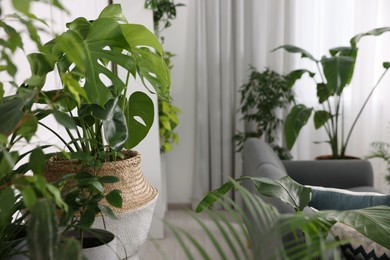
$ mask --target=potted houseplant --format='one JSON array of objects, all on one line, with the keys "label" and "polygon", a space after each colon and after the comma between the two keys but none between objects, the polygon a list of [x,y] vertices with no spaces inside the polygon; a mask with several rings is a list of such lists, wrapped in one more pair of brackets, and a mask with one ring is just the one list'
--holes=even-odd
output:
[{"label": "potted houseplant", "polygon": [[[19,86],[16,82],[15,77],[19,64],[14,63],[13,54],[23,48],[22,36],[24,31],[28,31],[31,39],[39,48],[41,47],[38,29],[43,22],[30,13],[30,0],[22,3],[12,2],[13,14],[1,12],[4,6],[0,5],[0,26],[4,31],[0,44],[1,48],[0,62],[2,69],[2,79],[0,83],[0,119],[2,123],[0,127],[0,198],[2,202],[0,206],[0,259],[7,259],[65,259],[69,259],[65,252],[70,252],[76,260],[81,257],[79,244],[73,240],[63,239],[57,235],[57,224],[54,211],[54,205],[66,212],[67,206],[62,200],[58,189],[51,184],[47,183],[42,173],[46,158],[41,147],[34,147],[30,144],[31,138],[36,134],[38,119],[37,112],[33,105],[41,90],[39,87],[32,87],[25,83]],[[33,147],[23,152],[19,151],[21,146],[27,145]],[[60,3],[53,4],[60,9],[64,9]],[[34,175],[24,175],[28,171],[32,171]]]},{"label": "potted houseplant", "polygon": [[313,118],[315,129],[321,128],[325,130],[328,138],[325,142],[329,143],[331,148],[332,153],[331,158],[336,159],[341,159],[346,158],[346,150],[355,126],[367,103],[378,85],[390,67],[390,63],[386,62],[383,65],[384,69],[383,73],[372,89],[355,118],[348,131],[344,133],[341,110],[343,99],[343,91],[351,82],[358,53],[357,45],[360,39],[365,36],[378,36],[390,30],[389,26],[372,30],[357,35],[351,38],[349,46],[333,48],[329,50],[329,56],[324,56],[320,59],[317,59],[305,50],[291,45],[283,45],[274,50],[283,49],[291,53],[299,53],[302,57],[314,62],[318,70],[319,82],[313,77],[317,74],[306,70],[315,81],[317,93],[318,102],[321,106],[319,109],[308,107],[303,104],[295,104],[286,119],[284,129],[287,146],[288,150],[292,148],[297,138],[302,127],[306,125],[311,115],[314,114]]},{"label": "potted houseplant", "polygon": [[239,132],[234,136],[238,150],[240,152],[246,139],[251,137],[264,138],[267,143],[269,143],[281,159],[291,159],[291,155],[287,149],[277,144],[277,132],[283,124],[284,119],[278,116],[277,109],[286,109],[294,100],[294,96],[292,87],[297,77],[302,76],[295,73],[284,76],[268,68],[261,72],[258,71],[252,66],[249,81],[242,86],[239,91],[241,96],[240,103],[241,105],[240,110],[243,115],[242,119],[255,124],[255,131]]},{"label": "potted houseplant", "polygon": [[[160,97],[158,100],[159,122],[160,144],[160,150],[162,154],[171,151],[173,148],[173,144],[178,144],[179,138],[176,129],[179,123],[178,115],[181,111],[180,108],[174,105],[172,99],[168,100]],[[181,3],[175,4],[173,0],[145,0],[145,8],[153,10],[154,32],[155,34],[162,44],[164,43],[164,38],[160,33],[171,26],[171,20],[176,19],[176,8],[185,5]],[[173,66],[170,59],[176,55],[167,51],[164,54],[164,59],[169,69],[172,70]]]},{"label": "potted houseplant", "polygon": [[[68,184],[62,185],[66,201],[77,204],[77,196],[90,196],[90,192],[82,193],[84,185],[100,192],[94,197],[88,197],[94,201],[81,211],[75,206],[73,211],[68,215],[67,220],[78,218],[75,227],[91,227],[97,213],[111,214],[107,203],[116,207],[117,217],[127,224],[116,230],[123,233],[119,236],[128,252],[118,252],[121,257],[135,254],[145,240],[150,225],[153,208],[157,198],[157,190],[146,183],[140,168],[140,154],[129,150],[145,138],[152,125],[154,116],[154,105],[148,94],[138,91],[131,93],[128,88],[130,76],[137,76],[150,93],[156,92],[158,96],[169,100],[169,70],[163,58],[163,50],[157,38],[142,25],[128,23],[122,13],[121,5],[109,5],[102,11],[97,19],[90,21],[81,17],[67,24],[67,31],[57,36],[43,46],[41,52],[29,55],[33,74],[29,81],[31,85],[44,86],[47,74],[57,69],[63,88],[42,91],[38,101],[46,106],[41,109],[39,117],[43,118],[48,115],[53,115],[57,122],[65,127],[66,138],[41,121],[39,124],[50,131],[62,141],[65,147],[65,151],[50,159],[46,164],[45,175],[48,180],[61,182],[69,178]],[[123,80],[115,72],[123,68],[127,73],[127,77]],[[107,222],[108,229],[118,228],[119,222]],[[102,74],[106,77],[106,81],[101,79]]]}]

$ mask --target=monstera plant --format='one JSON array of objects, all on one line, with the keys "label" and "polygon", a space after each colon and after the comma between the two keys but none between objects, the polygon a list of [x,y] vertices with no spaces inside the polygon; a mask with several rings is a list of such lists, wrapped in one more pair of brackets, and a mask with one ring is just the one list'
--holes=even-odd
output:
[{"label": "monstera plant", "polygon": [[[56,68],[62,83],[62,89],[47,90],[41,97],[41,102],[49,105],[47,110],[42,111],[42,116],[52,114],[58,122],[65,126],[70,140],[66,140],[46,125],[41,124],[50,130],[62,140],[70,153],[76,152],[87,154],[104,161],[115,159],[116,152],[124,148],[131,149],[145,138],[152,125],[154,116],[154,106],[151,98],[146,93],[138,91],[129,94],[129,77],[138,75],[140,80],[150,93],[154,93],[163,98],[169,100],[169,88],[170,84],[169,71],[162,57],[163,53],[162,47],[156,37],[142,25],[128,23],[122,13],[120,5],[110,5],[104,9],[96,20],[90,21],[84,18],[78,18],[67,24],[68,30],[44,45],[45,53],[35,53],[30,55],[30,63],[34,74],[30,79],[30,84],[44,85],[46,75]],[[115,72],[123,68],[128,75],[123,79]]]},{"label": "monstera plant", "polygon": [[361,107],[349,129],[344,132],[342,109],[343,96],[344,90],[352,81],[356,60],[358,56],[358,49],[357,44],[364,36],[378,36],[390,30],[389,26],[372,30],[357,35],[350,39],[350,46],[344,46],[330,49],[328,57],[324,55],[321,59],[317,59],[307,51],[298,47],[291,45],[284,45],[277,48],[286,50],[287,52],[300,54],[302,59],[307,59],[314,63],[318,71],[315,73],[308,70],[297,70],[296,72],[301,74],[306,72],[315,80],[316,92],[320,108],[308,107],[303,104],[296,104],[291,110],[285,121],[285,136],[288,149],[292,148],[303,126],[306,125],[312,113],[315,129],[324,129],[328,138],[325,142],[330,144],[333,159],[341,159],[345,158],[347,147],[356,124],[374,91],[387,72],[390,66],[389,62],[383,62],[384,71],[381,76],[371,89],[369,94]]}]

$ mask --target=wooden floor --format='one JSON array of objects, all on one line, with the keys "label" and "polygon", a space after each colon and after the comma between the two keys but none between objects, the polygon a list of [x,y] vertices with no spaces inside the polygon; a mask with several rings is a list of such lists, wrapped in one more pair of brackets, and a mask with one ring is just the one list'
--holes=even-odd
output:
[{"label": "wooden floor", "polygon": [[[179,260],[184,260],[188,258],[175,237],[172,231],[170,231],[166,226],[165,231],[165,238],[163,239],[148,240],[145,244],[140,254],[140,260],[156,260],[160,259]],[[219,255],[209,238],[198,223],[187,211],[181,210],[175,210],[166,212],[165,221],[185,230],[194,237],[194,238],[207,253],[210,257],[210,259],[220,259]],[[222,249],[225,253],[228,259],[235,259],[226,245],[222,240],[222,236],[214,222],[208,218],[207,214],[196,214],[216,236],[218,241],[221,245]],[[189,247],[190,251],[193,255],[194,259],[203,259],[195,246],[189,243],[187,239],[184,239],[185,244]],[[239,230],[238,225],[233,223],[234,230]],[[245,239],[241,232],[239,232],[240,236],[245,244]]]}]

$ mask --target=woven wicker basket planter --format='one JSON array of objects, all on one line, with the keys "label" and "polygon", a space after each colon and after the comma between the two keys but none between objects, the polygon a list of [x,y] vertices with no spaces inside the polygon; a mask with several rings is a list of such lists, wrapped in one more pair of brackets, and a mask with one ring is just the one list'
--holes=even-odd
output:
[{"label": "woven wicker basket planter", "polygon": [[[112,184],[106,184],[105,189],[107,193],[114,189],[118,189],[122,191],[123,204],[122,208],[112,208],[120,220],[113,220],[107,217],[103,220],[105,220],[107,230],[115,234],[118,238],[117,249],[117,253],[120,258],[136,256],[146,240],[151,224],[154,209],[158,195],[157,189],[149,185],[146,181],[141,170],[141,157],[139,153],[130,150],[126,155],[127,159],[103,163],[96,174],[99,176],[105,176],[109,175],[118,177],[120,181]],[[50,183],[55,181],[67,174],[77,172],[81,167],[75,161],[63,160],[57,160],[53,158],[47,161],[44,175]],[[101,217],[97,217],[93,226],[96,228],[104,228],[103,222]],[[102,203],[107,204],[103,199]]]}]

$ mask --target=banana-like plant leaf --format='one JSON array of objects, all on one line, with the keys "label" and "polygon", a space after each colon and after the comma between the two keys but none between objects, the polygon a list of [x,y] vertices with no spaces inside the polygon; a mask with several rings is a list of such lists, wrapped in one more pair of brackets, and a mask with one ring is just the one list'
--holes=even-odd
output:
[{"label": "banana-like plant leaf", "polygon": [[249,179],[255,184],[257,192],[265,196],[278,198],[287,204],[291,205],[296,211],[302,211],[304,207],[306,207],[311,198],[311,188],[306,187],[292,180],[288,175],[278,180],[271,180],[267,178],[257,178],[253,177]]},{"label": "banana-like plant leaf", "polygon": [[[149,131],[152,126],[154,119],[154,106],[153,102],[150,97],[146,94],[138,91],[133,93],[125,103],[124,109],[126,120],[128,124],[128,138],[125,145],[125,149],[130,149],[137,145],[141,141],[145,138]],[[144,122],[140,122],[141,119]]]},{"label": "banana-like plant leaf", "polygon": [[297,53],[301,54],[301,57],[304,58],[308,58],[313,61],[317,62],[319,61],[315,59],[313,55],[310,54],[310,53],[303,49],[293,45],[283,45],[271,50],[273,51],[280,50],[278,49],[283,49],[287,51],[288,52],[293,53]]},{"label": "banana-like plant leaf", "polygon": [[328,111],[321,110],[319,111],[315,111],[314,118],[314,124],[316,129],[318,129],[324,125],[332,116]]},{"label": "banana-like plant leaf", "polygon": [[352,77],[355,61],[354,57],[342,56],[335,56],[329,58],[325,57],[321,59],[321,61],[323,68],[324,74],[326,78],[327,82],[327,87],[333,91],[330,92],[340,95],[342,92],[344,87],[350,83]]},{"label": "banana-like plant leaf", "polygon": [[341,211],[337,212],[327,211],[321,211],[317,214],[329,221],[336,222],[340,222],[352,227],[361,233],[368,238],[385,247],[390,250],[390,218],[388,217],[390,213],[390,208],[387,206],[377,206],[375,207],[367,208],[355,210]]},{"label": "banana-like plant leaf", "polygon": [[290,150],[293,146],[298,136],[300,131],[304,125],[306,125],[307,122],[311,115],[313,109],[309,108],[302,104],[301,104],[294,106],[286,118],[284,128],[284,133],[285,135],[287,148]]},{"label": "banana-like plant leaf", "polygon": [[315,75],[316,74],[308,70],[304,69],[299,69],[291,72],[287,75],[285,77],[287,81],[287,83],[290,88],[294,85],[296,81],[302,77],[305,73],[308,73],[309,76],[313,78]]},{"label": "banana-like plant leaf", "polygon": [[317,95],[319,103],[321,104],[326,101],[327,101],[330,96],[334,94],[334,93],[333,89],[329,88],[327,84],[323,83],[317,83]]},{"label": "banana-like plant leaf", "polygon": [[201,200],[196,209],[196,212],[200,212],[207,208],[220,199],[235,186],[237,182],[240,182],[244,180],[250,180],[255,186],[258,193],[265,196],[278,198],[284,202],[290,205],[297,211],[302,211],[304,207],[306,207],[311,198],[311,189],[300,184],[291,179],[288,175],[278,180],[272,180],[267,178],[257,177],[253,177],[245,176],[234,180],[228,181],[219,188],[206,194],[206,196]]},{"label": "banana-like plant leaf", "polygon": [[390,31],[390,27],[381,27],[383,28],[378,28],[368,31],[364,33],[362,33],[355,35],[352,39],[351,37],[350,43],[352,47],[356,48],[358,41],[365,36],[378,36],[386,32],[388,32]]}]

